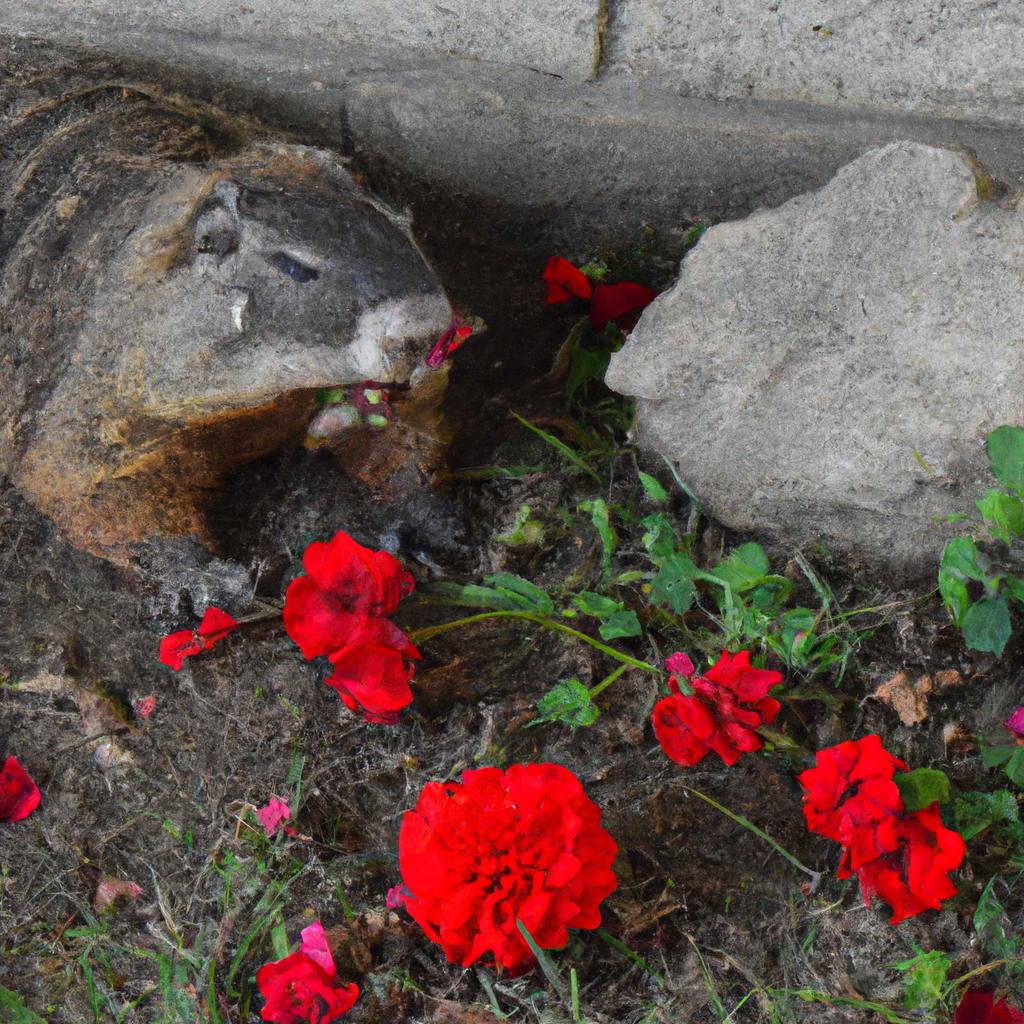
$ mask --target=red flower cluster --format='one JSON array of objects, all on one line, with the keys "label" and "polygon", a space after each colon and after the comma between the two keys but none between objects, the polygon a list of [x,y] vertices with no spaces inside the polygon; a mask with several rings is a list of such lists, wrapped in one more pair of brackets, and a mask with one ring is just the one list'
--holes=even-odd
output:
[{"label": "red flower cluster", "polygon": [[947,875],[961,863],[966,849],[960,834],[943,826],[937,803],[911,813],[906,812],[894,777],[896,770],[906,771],[906,764],[885,750],[878,735],[871,735],[817,752],[815,767],[802,772],[798,779],[805,791],[804,812],[810,830],[840,843],[844,850],[837,877],[848,878],[857,874],[866,903],[876,894],[893,907],[892,925],[928,909],[939,909],[942,901],[958,892]]},{"label": "red flower cluster", "polygon": [[163,638],[160,643],[159,658],[161,662],[179,672],[185,659],[213,646],[238,627],[236,620],[215,606],[207,609],[198,628],[193,630],[183,630],[175,632]]},{"label": "red flower cluster", "polygon": [[640,312],[658,295],[653,289],[639,283],[628,281],[611,284],[598,283],[595,289],[587,276],[570,262],[560,257],[550,257],[542,277],[548,286],[547,303],[552,304],[570,301],[574,298],[591,301],[591,323],[595,331],[603,331],[608,322],[615,322],[622,330],[630,330],[635,324]]},{"label": "red flower cluster", "polygon": [[367,721],[394,724],[401,709],[413,701],[409,683],[414,668],[408,663],[421,655],[403,632],[386,618],[395,612],[402,597],[412,592],[413,578],[391,554],[362,547],[342,530],[329,543],[315,542],[307,547],[303,560],[307,575],[296,577],[287,590],[283,615],[285,628],[308,660],[326,654],[335,670],[325,683],[335,688],[348,708],[363,715]]},{"label": "red flower cluster", "polygon": [[[672,761],[685,766],[695,766],[713,749],[728,766],[735,764],[742,753],[759,750],[764,743],[754,730],[761,726],[773,722],[780,708],[779,701],[767,696],[768,690],[782,682],[781,673],[751,667],[749,651],[742,651],[734,656],[723,651],[721,658],[703,675],[696,675],[689,681],[694,694],[682,696],[676,674],[669,677],[670,696],[658,702],[652,713],[654,731],[665,753]],[[666,663],[670,670],[693,671],[693,665],[685,655],[675,654]]]},{"label": "red flower cluster", "polygon": [[15,756],[9,756],[0,770],[0,821],[16,821],[26,818],[39,805],[41,797],[39,789]]},{"label": "red flower cluster", "polygon": [[1003,1000],[995,1001],[992,990],[969,990],[965,991],[954,1015],[953,1024],[1024,1024],[1024,1012],[1013,1007]]},{"label": "red flower cluster", "polygon": [[585,794],[578,778],[566,768],[552,764],[519,764],[508,769],[488,768],[466,771],[458,783],[427,783],[414,809],[405,814],[399,838],[399,861],[405,887],[404,906],[432,941],[441,944],[450,962],[468,966],[487,954],[514,976],[533,968],[535,960],[516,925],[518,919],[541,948],[561,948],[568,942],[568,928],[595,928],[601,925],[600,902],[617,887],[611,866],[617,852],[616,843],[600,823],[601,811]]},{"label": "red flower cluster", "polygon": [[278,961],[266,964],[257,971],[256,982],[265,1001],[261,1016],[264,1021],[280,1024],[328,1024],[348,1012],[360,995],[358,985],[339,983],[335,964],[321,922],[317,921],[302,931],[300,950]]}]

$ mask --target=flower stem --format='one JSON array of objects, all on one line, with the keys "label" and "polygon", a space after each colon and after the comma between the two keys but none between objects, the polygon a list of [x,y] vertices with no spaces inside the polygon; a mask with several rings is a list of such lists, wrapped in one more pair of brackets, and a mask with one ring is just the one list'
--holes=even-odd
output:
[{"label": "flower stem", "polygon": [[778,853],[791,864],[809,876],[812,880],[812,891],[817,887],[821,878],[821,873],[807,867],[765,832],[752,823],[749,819],[730,810],[702,792],[686,785],[682,785],[683,792],[696,796],[729,818],[766,842]]},{"label": "flower stem", "polygon": [[[568,635],[619,661],[625,666],[639,668],[661,676],[661,670],[649,663],[625,654],[605,644],[582,632],[541,614],[527,611],[509,610],[485,612],[413,631],[408,634],[411,641],[415,644],[425,641],[450,630],[481,621],[500,618],[513,618],[534,623],[548,629]],[[607,681],[599,685],[603,687]]]},{"label": "flower stem", "polygon": [[630,666],[626,664],[620,664],[617,668],[612,671],[608,676],[589,690],[589,696],[593,699],[601,693],[621,676]]}]

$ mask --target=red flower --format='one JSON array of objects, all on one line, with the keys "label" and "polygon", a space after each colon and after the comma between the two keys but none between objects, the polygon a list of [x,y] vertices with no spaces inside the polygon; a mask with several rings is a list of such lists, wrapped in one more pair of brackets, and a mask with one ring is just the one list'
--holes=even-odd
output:
[{"label": "red flower", "polygon": [[17,821],[25,818],[39,805],[41,797],[39,789],[15,756],[8,756],[0,773],[0,821]]},{"label": "red flower", "polygon": [[159,658],[161,662],[176,671],[181,669],[185,658],[199,653],[213,646],[238,627],[238,623],[230,615],[215,607],[207,609],[198,628],[194,630],[180,630],[165,637],[160,641]]},{"label": "red flower", "polygon": [[595,928],[601,925],[600,903],[617,885],[611,866],[617,852],[616,842],[600,824],[601,811],[586,795],[576,775],[555,764],[519,764],[508,769],[488,768],[466,771],[459,783],[427,783],[414,809],[405,814],[399,838],[399,860],[403,881],[409,891],[403,905],[432,941],[440,943],[450,962],[468,966],[486,955],[514,976],[528,971],[536,962],[515,923],[519,919],[541,948],[562,948],[568,941],[568,928]]},{"label": "red flower", "polygon": [[454,314],[448,327],[438,340],[428,357],[426,362],[429,367],[436,368],[442,365],[473,333],[473,326],[461,320],[456,313]]},{"label": "red flower", "polygon": [[590,281],[585,274],[568,261],[560,257],[550,257],[542,277],[548,286],[547,303],[552,304],[569,301],[573,298],[590,299],[592,295],[592,287]]},{"label": "red flower", "polygon": [[635,324],[640,312],[658,295],[656,291],[644,285],[635,282],[625,281],[613,285],[599,284],[594,292],[591,308],[591,321],[594,331],[602,331],[609,322],[615,322],[624,330],[630,330]]},{"label": "red flower", "polygon": [[839,842],[850,848],[852,870],[881,854],[895,849],[898,841],[893,817],[903,812],[902,800],[893,778],[896,770],[907,771],[905,762],[886,751],[879,736],[872,734],[857,740],[847,741],[816,753],[816,767],[800,773],[799,780],[805,791],[804,812],[809,830]]},{"label": "red flower", "polygon": [[847,848],[837,874],[842,879],[857,873],[865,903],[869,904],[872,896],[878,895],[894,909],[890,922],[894,925],[927,909],[940,909],[942,900],[955,895],[958,891],[947,874],[959,866],[965,856],[966,846],[960,834],[943,826],[937,803],[914,813],[890,816],[895,841],[894,848],[851,870],[852,853]]},{"label": "red flower", "polygon": [[750,667],[749,652],[742,651],[733,657],[726,651],[707,673],[693,677],[691,683],[694,693],[689,696],[681,695],[676,677],[671,675],[669,682],[672,695],[660,701],[653,710],[652,719],[655,733],[666,755],[675,762],[687,766],[696,765],[713,749],[727,765],[734,765],[742,753],[759,750],[764,743],[754,730],[774,720],[781,706],[778,701],[765,695],[770,688],[782,682],[781,673]]},{"label": "red flower", "polygon": [[937,804],[907,814],[894,779],[897,770],[906,771],[907,764],[884,749],[877,734],[846,742],[816,753],[816,766],[798,776],[805,791],[804,810],[809,829],[843,844],[843,854],[837,877],[847,878],[857,874],[866,904],[876,894],[892,906],[892,925],[928,909],[939,909],[942,901],[958,892],[947,875],[962,862],[966,847],[960,834],[943,826]]},{"label": "red flower", "polygon": [[264,1021],[282,1024],[328,1024],[345,1014],[356,1002],[360,993],[357,985],[339,983],[334,962],[321,923],[317,921],[302,931],[302,943],[299,951],[281,960],[266,964],[257,971],[256,982],[265,1001],[261,1016]]},{"label": "red flower", "polygon": [[1024,1024],[1024,1012],[1013,1007],[1003,1000],[995,1001],[992,990],[969,990],[964,992],[953,1019],[953,1024]]},{"label": "red flower", "polygon": [[413,700],[409,684],[414,670],[407,660],[418,660],[421,654],[400,629],[387,619],[364,619],[353,628],[344,647],[328,654],[335,671],[325,682],[336,689],[348,708],[363,715],[367,721],[394,725],[398,720],[398,712]]},{"label": "red flower", "polygon": [[401,598],[412,592],[414,581],[395,558],[385,551],[374,551],[359,544],[342,530],[329,542],[313,542],[306,548],[303,559],[306,575],[297,577],[288,587],[283,615],[286,630],[308,660],[344,647],[357,617],[385,617],[395,612]]}]

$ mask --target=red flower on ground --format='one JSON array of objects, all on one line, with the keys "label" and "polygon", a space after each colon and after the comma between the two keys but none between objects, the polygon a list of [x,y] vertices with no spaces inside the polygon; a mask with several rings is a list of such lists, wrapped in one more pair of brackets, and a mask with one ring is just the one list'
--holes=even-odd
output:
[{"label": "red flower on ground", "polygon": [[281,960],[266,964],[257,971],[256,982],[265,1001],[261,1016],[264,1021],[282,1024],[328,1024],[348,1012],[361,994],[357,985],[340,983],[322,925],[317,921],[302,931],[302,943],[299,951]]},{"label": "red flower on ground", "polygon": [[519,920],[541,948],[562,948],[568,941],[568,928],[597,928],[601,924],[600,903],[618,884],[611,868],[618,846],[600,823],[601,811],[585,794],[578,778],[566,768],[552,764],[518,764],[504,771],[496,767],[465,771],[460,782],[426,784],[414,809],[404,815],[399,841],[400,871],[407,890],[403,904],[431,940],[441,945],[450,962],[468,966],[485,955],[514,976],[532,969],[536,961],[515,923]]},{"label": "red flower on ground", "polygon": [[229,615],[215,606],[206,610],[198,628],[193,630],[180,630],[165,637],[160,641],[159,660],[176,671],[180,671],[185,658],[199,653],[213,646],[238,627],[238,623]]},{"label": "red flower on ground", "polygon": [[809,830],[841,843],[851,850],[851,867],[856,871],[860,865],[896,848],[898,843],[894,816],[903,813],[903,805],[898,788],[893,780],[895,772],[908,770],[905,762],[886,751],[879,736],[872,734],[859,739],[847,741],[816,753],[816,767],[803,771],[798,778],[805,791],[804,812]]},{"label": "red flower on ground", "polygon": [[890,923],[894,925],[928,909],[940,909],[942,900],[955,895],[958,890],[947,875],[961,864],[966,852],[966,845],[958,832],[944,828],[936,803],[916,812],[891,816],[891,831],[895,844],[893,848],[851,870],[852,853],[850,847],[846,849],[837,876],[846,879],[857,873],[865,903],[869,905],[872,896],[877,895],[891,905],[893,912]]},{"label": "red flower on ground", "polygon": [[428,367],[435,368],[440,366],[473,334],[473,326],[462,320],[457,314],[453,314],[452,320],[433,348],[426,361]]},{"label": "red flower on ground", "polygon": [[38,788],[15,756],[9,756],[0,770],[0,821],[17,821],[23,819],[33,812],[40,803],[41,795]]},{"label": "red flower on ground", "polygon": [[960,834],[943,826],[937,803],[912,813],[907,813],[894,778],[896,771],[906,771],[907,764],[884,749],[878,735],[871,735],[817,752],[815,767],[802,772],[798,779],[805,790],[804,813],[810,830],[842,843],[843,854],[837,877],[848,878],[857,874],[866,904],[876,894],[892,906],[892,925],[928,909],[939,909],[942,901],[958,892],[948,876],[964,859],[966,847]]},{"label": "red flower on ground", "polygon": [[655,290],[647,286],[631,281],[624,281],[616,284],[599,284],[594,291],[591,307],[591,321],[594,331],[602,331],[609,322],[615,322],[622,330],[629,330],[635,325],[640,313],[658,295]]},{"label": "red flower on ground", "polygon": [[1013,1007],[1003,1000],[995,1001],[992,990],[969,990],[964,992],[953,1019],[953,1024],[1024,1024],[1024,1012]]},{"label": "red flower on ground", "polygon": [[291,812],[288,804],[278,796],[272,796],[266,805],[255,810],[255,816],[268,837],[273,837],[280,828],[283,822],[289,820]]},{"label": "red flower on ground", "polygon": [[569,301],[574,298],[590,299],[593,293],[590,281],[585,274],[568,261],[560,257],[550,257],[543,274],[543,278],[548,287],[546,303],[553,304]]},{"label": "red flower on ground", "polygon": [[342,530],[329,542],[313,542],[306,548],[303,558],[306,575],[297,577],[287,588],[283,617],[286,630],[308,660],[345,647],[356,621],[366,617],[385,617],[395,613],[401,598],[413,591],[414,579],[391,554],[363,547]]},{"label": "red flower on ground", "polygon": [[760,749],[764,743],[754,730],[775,720],[780,708],[779,701],[767,696],[768,689],[781,683],[783,678],[779,672],[751,668],[749,651],[742,651],[734,656],[726,652],[705,674],[694,676],[690,681],[694,693],[688,696],[681,695],[675,674],[668,681],[673,694],[657,703],[652,713],[654,731],[666,755],[676,763],[687,766],[697,765],[712,749],[730,766],[736,763],[742,753]]},{"label": "red flower on ground", "polygon": [[413,699],[409,683],[415,669],[408,662],[420,659],[420,653],[403,632],[387,619],[364,619],[353,628],[344,647],[328,653],[335,672],[324,682],[336,689],[347,707],[354,712],[361,713],[367,721],[385,724],[396,724],[400,710],[408,705]]},{"label": "red flower on ground", "polygon": [[1024,741],[1024,706],[1017,708],[1003,724],[1009,730],[1014,733],[1018,742]]}]

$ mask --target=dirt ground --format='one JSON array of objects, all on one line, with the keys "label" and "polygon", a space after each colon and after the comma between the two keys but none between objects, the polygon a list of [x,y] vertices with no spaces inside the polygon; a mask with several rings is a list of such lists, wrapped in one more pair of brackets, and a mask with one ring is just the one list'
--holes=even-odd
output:
[{"label": "dirt ground", "polygon": [[[398,883],[397,829],[424,783],[483,765],[552,760],[577,772],[617,842],[619,889],[605,902],[605,934],[579,932],[554,961],[579,975],[582,1019],[600,1023],[935,1020],[903,1005],[905,980],[893,966],[919,948],[946,952],[955,978],[994,959],[971,924],[980,893],[994,872],[1011,933],[1024,926],[1024,885],[1007,867],[1009,853],[980,836],[956,878],[961,893],[944,906],[891,928],[884,906],[864,907],[854,882],[836,882],[837,848],[805,830],[797,775],[818,748],[874,730],[908,764],[943,768],[960,791],[991,790],[1007,783],[980,762],[976,737],[1000,737],[999,723],[1022,698],[1019,642],[1000,659],[968,653],[927,582],[914,592],[897,592],[845,565],[814,562],[846,608],[882,606],[838,686],[833,675],[788,678],[776,730],[787,740],[726,769],[714,758],[684,770],[666,760],[649,727],[650,709],[659,695],[652,676],[631,670],[601,696],[598,724],[573,732],[559,723],[526,727],[538,700],[561,678],[596,684],[614,665],[590,648],[523,623],[489,621],[429,640],[414,683],[415,701],[395,727],[368,725],[349,713],[281,629],[271,621],[244,629],[176,674],[157,663],[159,637],[194,624],[209,603],[242,617],[282,597],[308,543],[344,529],[366,544],[396,550],[419,584],[396,618],[410,629],[466,614],[429,599],[438,581],[475,582],[491,571],[513,571],[557,593],[571,577],[580,590],[596,582],[598,539],[579,501],[636,501],[637,473],[624,455],[600,489],[517,424],[509,409],[558,431],[562,420],[561,387],[546,377],[575,313],[546,307],[540,273],[548,254],[524,234],[424,195],[415,206],[419,239],[457,304],[489,325],[456,356],[445,407],[449,473],[437,479],[409,468],[399,495],[347,476],[329,452],[293,448],[242,469],[218,497],[216,556],[182,541],[150,545],[128,571],[76,551],[6,483],[0,490],[0,754],[16,754],[43,791],[42,807],[22,823],[0,826],[0,985],[51,1024],[258,1020],[254,971],[273,956],[270,929],[282,921],[291,940],[316,916],[329,928],[340,974],[364,990],[348,1020],[477,1024],[496,1019],[562,1021],[571,1015],[540,971],[511,982],[489,970],[453,968],[402,912],[386,909],[386,891]],[[956,669],[962,682],[930,698],[924,722],[910,728],[870,693],[903,668],[914,675]],[[751,821],[824,878],[817,889],[758,837],[684,791],[693,786]],[[275,794],[293,797],[295,835],[266,840],[250,813]],[[142,894],[101,913],[94,906],[97,884],[105,875],[139,884]],[[545,524],[543,542],[518,546],[502,542],[523,503]],[[460,470],[526,463],[541,467],[519,478],[468,479]],[[668,279],[676,238],[646,262],[658,286]],[[739,541],[706,523],[699,543],[709,553]],[[653,662],[671,652],[620,639],[618,648]],[[1024,986],[996,970],[985,975],[1024,998]],[[677,492],[670,513],[685,524],[691,509]],[[157,699],[152,716],[141,718],[133,708],[149,694]],[[628,566],[635,540],[624,530],[619,555]]]}]

